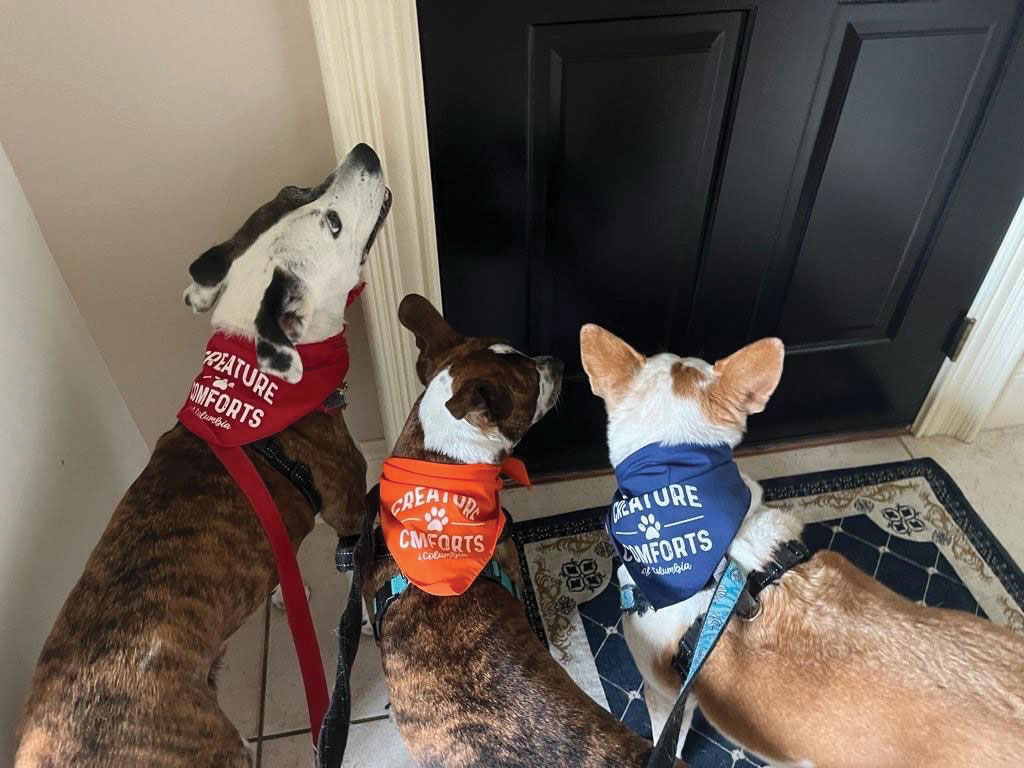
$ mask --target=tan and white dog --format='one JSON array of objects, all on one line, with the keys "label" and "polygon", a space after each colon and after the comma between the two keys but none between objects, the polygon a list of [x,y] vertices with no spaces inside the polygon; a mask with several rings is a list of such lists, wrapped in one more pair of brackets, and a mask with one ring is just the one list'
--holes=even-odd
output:
[{"label": "tan and white dog", "polygon": [[[1024,761],[1024,638],[970,614],[914,604],[870,578],[836,553],[824,551],[790,570],[760,595],[761,613],[752,621],[733,620],[698,678],[687,710],[690,715],[698,703],[709,720],[729,738],[775,765],[877,768],[881,766],[991,766]],[[608,443],[612,466],[646,444],[739,444],[749,415],[763,410],[782,374],[784,347],[778,339],[762,339],[713,364],[664,353],[647,358],[599,326],[587,325],[581,329],[581,357],[595,394],[604,399],[608,414]],[[685,601],[660,610],[624,616],[624,634],[642,675],[656,740],[681,686],[671,663],[683,634],[709,606],[710,588]],[[745,572],[765,567],[778,546],[799,536],[802,526],[791,514],[763,505],[760,486],[744,476],[752,494],[749,510],[728,552]],[[632,583],[624,567],[619,580]]]}]

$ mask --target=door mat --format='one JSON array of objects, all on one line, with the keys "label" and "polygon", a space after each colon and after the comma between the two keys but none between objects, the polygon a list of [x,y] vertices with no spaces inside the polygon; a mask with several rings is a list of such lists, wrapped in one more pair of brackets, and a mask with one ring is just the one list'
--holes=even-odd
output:
[{"label": "door mat", "polygon": [[[948,474],[934,460],[924,459],[763,480],[764,502],[793,512],[805,525],[802,539],[811,551],[833,549],[896,592],[921,603],[971,612],[1024,633],[1024,574],[977,515]],[[651,739],[651,727],[644,700],[643,682],[622,635],[616,572],[619,563],[603,529],[604,508],[588,509],[515,525],[513,531],[524,577],[524,602],[534,630],[583,690],[637,732]],[[765,765],[721,736],[697,710],[682,756],[692,768],[748,768]]]}]

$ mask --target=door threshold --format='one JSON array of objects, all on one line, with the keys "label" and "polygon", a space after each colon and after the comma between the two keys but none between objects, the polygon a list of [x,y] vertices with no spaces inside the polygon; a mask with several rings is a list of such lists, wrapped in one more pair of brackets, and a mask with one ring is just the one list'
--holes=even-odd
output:
[{"label": "door threshold", "polygon": [[[750,446],[743,445],[734,452],[737,457],[756,456],[778,452],[892,437],[897,437],[910,434],[910,424],[900,426],[842,432],[761,442]],[[560,471],[531,475],[532,485],[538,485],[603,477],[613,474],[611,467],[604,467],[596,469]],[[518,487],[513,483],[508,483],[505,488]]]}]

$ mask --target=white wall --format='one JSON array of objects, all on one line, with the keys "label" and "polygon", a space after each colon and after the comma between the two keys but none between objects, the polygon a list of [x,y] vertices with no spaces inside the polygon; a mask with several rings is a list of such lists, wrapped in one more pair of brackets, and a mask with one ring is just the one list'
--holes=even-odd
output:
[{"label": "white wall", "polygon": [[85,561],[121,496],[148,460],[148,450],[62,278],[5,153],[0,144],[0,283],[5,287],[0,306],[0,357],[4,362],[4,374],[0,379],[0,400],[4,409],[0,477],[3,499],[0,532],[0,692],[0,766],[13,763],[14,730],[40,648],[70,588],[79,577]]},{"label": "white wall", "polygon": [[[193,317],[180,301],[189,263],[209,246],[230,236],[250,213],[285,184],[318,184],[336,164],[309,10],[306,0],[175,0],[171,2],[126,2],[122,0],[46,0],[42,2],[0,0],[0,135],[62,273],[130,411],[150,447],[171,424],[197,368],[209,329],[207,316]],[[383,435],[360,303],[350,309],[352,360],[348,422],[355,439],[368,442]]]},{"label": "white wall", "polygon": [[1001,396],[991,412],[986,419],[984,428],[989,429],[1024,424],[1024,359],[1022,359],[1015,372],[1005,387]]}]

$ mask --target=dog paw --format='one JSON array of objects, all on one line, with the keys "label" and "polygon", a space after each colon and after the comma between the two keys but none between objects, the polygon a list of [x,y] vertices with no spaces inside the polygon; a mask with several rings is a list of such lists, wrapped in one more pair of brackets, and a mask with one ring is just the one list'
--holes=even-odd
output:
[{"label": "dog paw", "polygon": [[660,538],[661,523],[656,520],[654,515],[642,515],[638,524],[639,531],[649,540]]},{"label": "dog paw", "polygon": [[[277,609],[281,611],[285,611],[285,605],[282,587],[278,585],[271,594],[271,604]],[[309,600],[311,593],[309,586],[304,584],[304,590],[307,601]]]},{"label": "dog paw", "polygon": [[444,508],[438,508],[434,507],[424,515],[424,519],[427,523],[427,531],[441,531],[449,522],[449,518],[446,516]]}]

